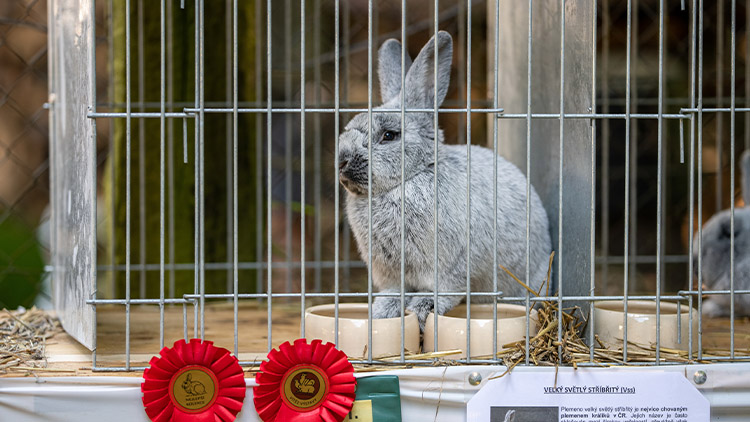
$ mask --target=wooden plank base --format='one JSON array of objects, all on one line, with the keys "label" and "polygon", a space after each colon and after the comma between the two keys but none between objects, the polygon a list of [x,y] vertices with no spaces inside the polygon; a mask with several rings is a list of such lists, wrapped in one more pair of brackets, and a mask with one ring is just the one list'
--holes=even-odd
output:
[{"label": "wooden plank base", "polygon": [[[99,375],[141,376],[141,371],[123,372],[92,372],[91,352],[65,333],[51,337],[46,348],[48,368],[42,370],[16,369],[9,370],[0,377],[19,376],[32,373],[42,376],[84,376]],[[97,306],[97,368],[123,367],[125,359],[125,307],[120,305]],[[244,362],[260,361],[266,356],[268,344],[267,317],[267,307],[262,303],[247,301],[239,303],[238,320],[238,340],[239,359]],[[160,351],[159,310],[158,306],[132,305],[130,315],[130,350],[132,366],[147,366],[151,357]],[[213,341],[215,345],[234,351],[234,329],[233,306],[231,302],[206,304],[205,321],[205,338]],[[272,346],[276,347],[285,341],[297,339],[300,334],[300,307],[292,303],[274,303],[272,313],[273,325]],[[730,323],[728,318],[703,320],[703,342],[706,349],[730,350]],[[164,306],[164,346],[170,346],[177,340],[184,338],[182,306]],[[750,353],[750,318],[737,318],[735,322],[735,350]],[[188,337],[194,337],[194,309],[189,305],[186,309],[188,331]]]}]

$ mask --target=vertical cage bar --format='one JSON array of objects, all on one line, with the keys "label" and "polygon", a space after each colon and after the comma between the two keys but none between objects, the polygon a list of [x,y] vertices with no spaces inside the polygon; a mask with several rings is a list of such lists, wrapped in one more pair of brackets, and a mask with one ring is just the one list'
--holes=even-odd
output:
[{"label": "vertical cage bar", "polygon": [[[232,46],[232,105],[233,109],[231,117],[232,125],[232,204],[233,208],[232,213],[233,222],[232,226],[233,230],[232,235],[232,250],[233,290],[234,295],[233,300],[233,334],[234,356],[238,358],[238,295],[239,291],[238,270],[238,191],[239,187],[238,182],[238,79],[238,7],[237,0],[232,0],[232,38],[231,42]],[[255,228],[260,233],[260,224]],[[258,206],[256,213],[261,209]],[[255,49],[259,52],[259,47]],[[258,0],[255,4],[259,4]]]},{"label": "vertical cage bar", "polygon": [[[610,119],[603,119],[601,126],[601,141],[602,145],[601,158],[601,175],[600,179],[601,193],[601,227],[602,275],[602,279],[605,286],[609,285],[609,279],[608,275],[609,265],[609,191],[610,181],[609,177],[610,125]],[[602,57],[601,61],[602,85],[602,113],[607,115],[610,111],[609,72],[610,38],[612,30],[609,0],[602,0]]]},{"label": "vertical cage bar", "polygon": [[656,340],[655,365],[660,365],[660,355],[661,333],[660,327],[661,319],[661,302],[662,252],[662,224],[663,202],[662,194],[663,190],[662,174],[663,170],[662,158],[663,156],[663,113],[664,91],[664,12],[664,0],[660,0],[659,5],[659,71],[658,82],[657,153],[657,226],[656,234],[657,238],[656,275],[655,287],[656,291]]},{"label": "vertical cage bar", "polygon": [[[48,25],[47,34],[48,56],[47,67],[48,75],[53,75],[58,74],[59,62],[57,58],[57,50],[56,45],[51,41],[56,39],[56,25],[50,24],[54,22],[58,12],[58,5],[55,0],[50,0],[47,9],[47,19]],[[57,123],[56,110],[57,94],[59,87],[58,78],[50,77],[48,84],[48,100],[50,106],[48,116],[50,128],[55,128]],[[50,163],[56,162],[58,154],[57,151],[58,130],[52,130],[49,134],[49,159]],[[49,179],[50,187],[50,197],[52,198],[59,194],[56,181],[59,176],[57,169],[50,165]],[[50,262],[54,267],[59,261],[59,255],[55,248],[51,246],[50,251]],[[50,222],[54,228],[60,225],[59,218],[56,212],[50,212]],[[57,230],[50,230],[50,245],[56,245],[57,235]],[[96,347],[92,349],[92,366],[96,368]],[[93,329],[93,345],[96,345],[97,331]],[[96,322],[96,304],[93,308],[94,318]],[[52,205],[49,208],[54,209]]]},{"label": "vertical cage bar", "polygon": [[[59,63],[56,45],[52,40],[56,40],[56,25],[51,24],[55,21],[59,8],[56,0],[50,0],[47,9],[47,19],[48,25],[47,34],[48,56],[47,66],[48,76],[59,74]],[[48,116],[49,120],[49,127],[56,128],[57,119],[56,106],[59,87],[59,79],[54,77],[49,77],[48,88],[48,99],[50,107]],[[55,163],[58,155],[57,148],[58,138],[58,130],[52,130],[49,134],[49,159],[50,163]],[[53,198],[60,194],[56,181],[59,176],[58,170],[51,165],[49,178],[50,186],[50,197]],[[54,267],[59,263],[59,255],[55,248],[51,246],[50,251],[50,261]],[[57,212],[50,212],[50,222],[53,228],[59,227],[60,223],[59,217]],[[57,230],[50,230],[50,245],[57,245]],[[92,354],[92,366],[96,367],[97,358],[96,347],[93,347]],[[96,346],[97,336],[97,331],[93,329],[93,345]],[[94,318],[96,322],[96,304],[93,308]],[[52,203],[49,209],[54,210]],[[110,50],[113,56],[113,50]]]},{"label": "vertical cage bar", "polygon": [[166,8],[165,0],[160,0],[160,116],[159,120],[160,128],[160,168],[159,219],[159,297],[160,300],[159,307],[160,318],[159,323],[159,330],[160,351],[164,346],[164,310],[165,288],[165,169],[166,165],[165,161],[166,135],[165,121],[166,105],[166,57],[165,53],[166,45],[165,20]]},{"label": "vertical cage bar", "polygon": [[[194,227],[194,289],[193,294],[199,294],[199,256],[200,252],[199,231],[199,221],[200,217],[199,202],[199,165],[200,153],[198,144],[199,140],[198,119],[197,115],[193,113],[194,131]],[[200,94],[199,89],[199,50],[199,2],[195,0],[194,29],[194,64],[195,68],[194,85],[194,108],[199,109],[199,98]],[[199,301],[194,301],[193,318],[193,337],[198,337],[199,320],[198,319],[198,309]]]},{"label": "vertical cage bar", "polygon": [[[114,92],[115,80],[114,62],[115,60],[113,26],[113,0],[108,0],[107,4],[108,8],[107,14],[108,26],[108,62],[109,68],[108,75],[109,79],[108,96],[108,100],[110,107],[114,108],[115,98]],[[110,251],[109,262],[111,267],[109,285],[109,294],[116,298],[117,276],[118,272],[115,267],[117,260],[116,231],[116,219],[113,212],[109,222],[109,235]],[[109,158],[112,164],[109,167],[110,192],[109,199],[109,210],[115,210],[117,188],[115,166],[117,151],[114,140],[114,124],[109,124]],[[53,25],[49,25],[47,30],[52,31]],[[52,56],[52,48],[50,45],[50,56]],[[50,162],[54,161],[50,155]],[[51,128],[55,126],[50,123]],[[50,82],[55,78],[50,78]],[[51,85],[49,90],[52,91]],[[96,305],[94,309],[96,312]]]},{"label": "vertical cage bar", "polygon": [[[322,259],[322,235],[321,231],[322,227],[321,196],[322,183],[321,178],[322,167],[321,148],[321,113],[315,113],[313,122],[314,126],[313,155],[312,165],[314,166],[314,175],[313,190],[315,214],[314,233],[314,261],[319,264]],[[318,108],[322,107],[321,88],[323,83],[321,77],[321,0],[314,0],[314,13],[313,17],[314,27],[313,37],[314,71],[314,86],[315,106]],[[322,273],[320,265],[316,265],[314,271],[314,292],[319,293],[322,289]]]},{"label": "vertical cage bar", "polygon": [[[590,120],[591,130],[591,185],[590,218],[590,284],[589,295],[594,296],[596,284],[595,247],[595,234],[596,226],[595,222],[596,210],[596,119]],[[592,114],[596,114],[596,88],[597,38],[597,1],[592,2],[592,53],[591,104],[590,109]],[[595,340],[594,336],[595,328],[595,319],[594,302],[589,300],[589,305],[590,327],[588,327],[589,335],[589,361],[594,362],[594,350]]]},{"label": "vertical cage bar", "polygon": [[703,359],[702,346],[702,326],[703,322],[702,313],[702,207],[703,200],[702,195],[702,185],[703,173],[702,169],[703,129],[703,59],[704,47],[703,43],[704,31],[704,0],[699,0],[698,44],[698,101],[697,107],[698,109],[698,142],[697,165],[697,187],[698,202],[697,206],[698,232],[698,262],[697,266],[698,278],[697,282],[698,288],[697,300],[698,304],[697,310],[698,316],[698,359]]},{"label": "vertical cage bar", "polygon": [[183,317],[183,338],[185,342],[188,342],[188,328],[187,307],[187,303],[183,303],[182,307]]},{"label": "vertical cage bar", "polygon": [[[225,113],[225,158],[226,162],[225,169],[225,177],[227,190],[226,201],[226,237],[225,242],[227,251],[226,260],[228,262],[232,261],[234,244],[233,239],[234,224],[233,213],[233,196],[230,192],[230,189],[233,185],[233,137],[231,128],[233,128],[233,117],[231,113]],[[233,28],[232,11],[232,0],[225,0],[225,14],[224,18],[225,38],[225,101],[228,103],[233,100],[233,81],[233,71],[232,67],[233,63],[232,28]],[[226,271],[226,279],[225,292],[230,292],[233,288],[233,269],[229,267]]]},{"label": "vertical cage bar", "polygon": [[[631,136],[630,132],[631,128],[631,71],[632,27],[632,1],[628,0],[627,8],[626,68],[625,118],[625,174],[624,193],[625,197],[624,202],[624,240],[623,293],[624,297],[623,302],[623,361],[628,362],[628,343],[627,339],[628,333],[627,315],[628,311],[629,277],[629,250],[630,233],[629,229],[630,219],[630,172]],[[604,146],[608,151],[608,144]]]},{"label": "vertical cage bar", "polygon": [[[351,48],[351,33],[350,35],[351,22],[350,1],[344,1],[341,5],[343,8],[343,47],[345,60],[344,81],[343,86],[345,103],[348,108],[350,105],[350,90],[351,68],[351,58],[350,54]],[[343,224],[342,244],[343,254],[342,258],[345,263],[343,270],[343,274],[342,287],[345,292],[350,292],[351,264],[350,252],[351,248],[351,230],[347,219],[343,218]],[[339,195],[336,200],[340,200]]]},{"label": "vertical cage bar", "polygon": [[[456,6],[457,10],[457,15],[456,19],[457,31],[456,53],[458,58],[459,63],[466,63],[466,40],[465,35],[470,28],[466,27],[467,12],[463,2],[458,1]],[[457,72],[458,98],[466,98],[466,74],[464,66],[457,66]],[[457,134],[457,145],[463,144],[466,140],[464,139],[465,133],[458,129]],[[466,124],[464,115],[458,114],[458,127],[462,127]],[[440,13],[436,9],[435,13]]]},{"label": "vertical cage bar", "polygon": [[559,282],[558,289],[558,308],[557,312],[558,324],[558,340],[560,344],[558,347],[558,356],[562,356],[562,332],[563,284],[562,260],[563,258],[563,233],[564,229],[563,222],[563,174],[564,152],[564,131],[565,127],[564,108],[565,102],[564,98],[565,76],[565,0],[560,0],[560,69],[559,124],[559,167],[558,182],[559,186],[558,197],[558,277]]},{"label": "vertical cage bar", "polygon": [[[526,173],[525,232],[526,255],[525,264],[525,281],[529,286],[530,272],[530,222],[531,204],[530,202],[531,194],[531,115],[532,93],[531,95],[532,78],[533,26],[533,5],[532,0],[528,0],[528,20],[527,25],[528,29],[527,40],[527,71],[525,133],[526,137],[525,141],[526,145]],[[530,361],[530,329],[529,325],[530,305],[529,295],[527,291],[525,304],[527,319],[526,323],[525,344],[525,365],[529,365]],[[551,279],[547,281],[551,284]],[[497,178],[495,182],[497,185]]]},{"label": "vertical cage bar", "polygon": [[[89,211],[91,215],[90,228],[91,232],[89,249],[91,253],[91,264],[89,277],[93,282],[93,290],[92,294],[94,298],[98,298],[97,265],[97,186],[98,182],[97,159],[97,140],[96,119],[90,119],[91,129],[91,144],[89,148],[89,165],[91,169],[90,179],[93,192]],[[89,12],[91,19],[91,26],[89,46],[91,80],[89,88],[90,102],[88,109],[92,112],[97,112],[96,57],[96,0],[91,0],[91,8]],[[94,326],[92,344],[95,351],[97,347],[96,322],[96,306],[92,306],[93,310],[93,322]],[[95,359],[95,354],[92,354],[92,360]],[[91,364],[95,366],[95,361]]]},{"label": "vertical cage bar", "polygon": [[[175,217],[174,198],[174,123],[171,119],[167,128],[167,149],[168,195],[168,220],[168,262],[170,263],[168,289],[168,295],[171,299],[175,297],[175,242],[174,221]],[[174,64],[173,41],[173,2],[169,0],[166,4],[167,21],[166,19],[167,36],[166,45],[167,63],[166,72],[168,76],[167,87],[167,102],[170,113],[174,111]]]},{"label": "vertical cage bar", "polygon": [[272,213],[272,137],[273,133],[272,128],[272,0],[267,0],[266,5],[266,41],[267,45],[266,54],[266,60],[267,68],[266,72],[267,80],[267,86],[266,90],[267,100],[267,117],[266,122],[267,136],[267,243],[267,337],[268,341],[267,348],[268,351],[272,350],[272,290]]},{"label": "vertical cage bar", "polygon": [[[466,134],[467,160],[466,223],[467,234],[466,241],[467,250],[466,265],[466,331],[467,335],[466,344],[466,356],[467,362],[471,362],[471,143],[471,55],[471,5],[471,0],[467,0],[466,19],[467,19],[466,36]],[[437,38],[435,41],[436,50],[435,55],[437,58]],[[437,302],[435,305],[435,311],[437,314]],[[437,84],[435,84],[435,91],[437,91]]]},{"label": "vertical cage bar", "polygon": [[734,300],[735,296],[735,232],[735,203],[734,199],[735,185],[735,161],[736,97],[736,0],[731,0],[731,70],[730,115],[730,225],[730,358],[735,358],[735,304]]},{"label": "vertical cage bar", "polygon": [[[372,351],[373,337],[373,317],[372,313],[373,291],[372,258],[372,165],[368,165],[368,248],[367,283],[368,305],[368,328],[367,361],[372,362],[373,355]],[[373,86],[372,75],[373,57],[372,53],[373,45],[373,0],[368,0],[368,40],[367,48],[368,52],[367,79],[368,93],[367,106],[368,128],[368,163],[372,163],[372,90]]]},{"label": "vertical cage bar", "polygon": [[125,0],[125,68],[126,124],[126,197],[126,218],[125,271],[125,298],[126,302],[125,307],[126,312],[125,331],[125,369],[130,371],[130,310],[131,288],[131,179],[131,163],[132,159],[131,154],[131,131],[132,127],[131,106],[131,50],[130,23],[131,7],[130,0]]},{"label": "vertical cage bar", "polygon": [[[687,289],[692,291],[694,269],[693,248],[694,234],[693,230],[695,219],[694,213],[695,209],[695,127],[696,123],[695,114],[691,112],[690,117],[690,157],[688,181],[689,199],[689,204],[688,257],[688,272],[687,276],[688,284]],[[697,17],[696,8],[696,0],[692,0],[691,14],[690,18],[691,26],[691,55],[690,66],[691,70],[690,85],[690,105],[691,109],[695,109],[696,87],[696,22]],[[692,360],[693,346],[693,328],[694,326],[692,302],[693,298],[691,294],[689,297],[689,310],[688,358]]]},{"label": "vertical cage bar", "polygon": [[[716,0],[717,12],[716,41],[716,60],[715,64],[716,80],[716,108],[724,108],[724,70],[723,66],[724,62],[724,42],[725,20],[725,4],[724,0]],[[723,150],[723,130],[724,124],[723,113],[719,112],[715,114],[716,124],[716,164],[715,213],[723,209],[723,176],[722,172],[724,151]]]},{"label": "vertical cage bar", "polygon": [[[661,195],[659,197],[662,205],[661,209],[662,211],[658,222],[661,226],[659,231],[662,240],[660,246],[657,250],[657,255],[660,259],[660,272],[662,275],[659,280],[660,288],[662,292],[666,290],[666,265],[664,257],[667,241],[665,223],[665,218],[669,211],[669,203],[665,200],[668,196],[669,188],[669,178],[668,180],[670,153],[669,148],[662,148],[662,155],[659,161],[662,167],[660,180],[662,185]],[[669,63],[668,36],[665,36],[663,43],[664,47],[663,56],[663,74],[669,75]],[[662,139],[670,139],[670,126],[663,123],[662,130]],[[668,99],[661,102],[668,101],[670,93],[668,83],[662,82],[663,86],[662,97]],[[663,26],[669,29],[669,10],[665,9]]]},{"label": "vertical cage bar", "polygon": [[[498,215],[497,206],[497,181],[498,173],[497,169],[498,155],[498,117],[493,115],[492,117],[493,161],[493,267],[493,292],[497,293],[498,289],[498,279],[497,274],[498,270],[497,253],[497,219]],[[494,21],[495,25],[494,38],[493,83],[493,108],[497,109],[499,106],[499,44],[500,42],[499,29],[500,22],[499,1],[495,0],[494,4],[495,8]],[[498,352],[497,315],[498,297],[496,293],[493,298],[492,355],[492,359],[496,361]],[[527,222],[527,233],[526,240],[528,246],[528,219]],[[526,281],[528,284],[528,265]],[[527,263],[528,261],[528,248],[527,250]],[[528,317],[526,327],[528,328]]]},{"label": "vertical cage bar", "polygon": [[[263,117],[261,113],[256,113],[255,116],[255,155],[256,159],[255,166],[255,176],[256,180],[255,193],[255,220],[256,230],[255,246],[256,250],[255,255],[255,259],[258,264],[262,263],[263,259],[263,143]],[[255,49],[255,97],[256,107],[262,107],[262,97],[263,91],[262,82],[262,54],[261,50],[262,40],[262,0],[255,0],[255,36],[256,42]],[[263,290],[263,270],[262,265],[259,265],[256,271],[256,286],[255,290],[259,295]],[[271,271],[270,266],[267,271]],[[258,298],[259,302],[263,299]]]},{"label": "vertical cage bar", "polygon": [[300,250],[300,300],[301,304],[300,315],[300,334],[301,338],[305,338],[305,320],[304,316],[306,300],[305,253],[306,239],[305,225],[306,171],[305,166],[306,162],[305,157],[305,120],[306,114],[305,107],[306,93],[305,79],[306,75],[305,56],[305,0],[300,0],[300,104],[300,169],[301,177],[300,188],[301,192],[300,203],[300,227],[301,233]]},{"label": "vertical cage bar", "polygon": [[[141,267],[139,274],[139,298],[147,298],[146,281],[147,274],[145,268],[147,258],[146,233],[146,219],[145,170],[146,164],[145,141],[145,118],[139,118],[138,123],[139,154],[138,158],[139,182],[139,263]],[[145,62],[144,49],[144,15],[143,0],[138,0],[137,4],[138,62],[138,112],[144,112],[146,103],[145,94]]]},{"label": "vertical cage bar", "polygon": [[[434,201],[433,224],[433,233],[435,233],[435,240],[433,246],[434,282],[433,299],[434,307],[437,307],[439,299],[438,294],[439,286],[438,255],[439,233],[438,223],[439,219],[438,183],[439,162],[438,158],[439,144],[439,140],[437,134],[439,133],[438,120],[438,110],[439,106],[437,101],[438,71],[438,56],[437,51],[439,23],[438,17],[439,11],[439,0],[434,0],[433,11],[433,25],[434,31],[433,36],[435,48],[435,52],[433,59],[433,85],[435,88],[433,91],[433,133],[435,133],[434,141],[433,160],[435,168],[433,182]],[[439,350],[438,345],[439,330],[438,321],[438,312],[433,312],[434,324],[434,340],[433,350]]]},{"label": "vertical cage bar", "polygon": [[684,165],[685,161],[684,139],[684,122],[681,120],[679,120],[679,127],[680,149],[680,163]]},{"label": "vertical cage bar", "polygon": [[200,266],[200,337],[203,341],[205,334],[205,173],[204,135],[205,127],[205,58],[204,54],[205,48],[205,41],[204,0],[198,0],[200,8],[199,19],[199,96],[199,115],[198,126],[199,144],[200,152],[199,157],[200,171],[199,175],[200,181],[200,186],[198,202],[200,207],[199,233],[200,237],[199,241],[200,251],[199,261]]},{"label": "vertical cage bar", "polygon": [[[339,134],[340,116],[339,107],[340,109],[340,0],[335,0],[335,16],[334,21],[335,25],[334,44],[334,158],[333,162],[334,180],[338,179]],[[339,248],[340,206],[339,202],[340,198],[340,190],[339,183],[334,183],[334,289],[334,343],[338,348],[339,332],[339,299],[340,287]]]},{"label": "vertical cage bar", "polygon": [[[667,289],[667,278],[665,252],[669,238],[667,237],[666,218],[670,211],[670,203],[666,200],[668,196],[670,185],[670,180],[669,176],[670,150],[666,145],[663,150],[661,159],[662,167],[661,178],[662,188],[660,198],[662,205],[662,212],[659,221],[661,225],[661,247],[657,252],[661,259],[661,277],[660,284],[662,293]],[[669,76],[669,36],[664,34],[664,57],[663,55],[664,66],[663,73],[667,79]],[[661,83],[664,85],[662,97],[664,102],[668,102],[670,97],[669,86],[669,79]],[[667,123],[663,123],[662,132],[662,139],[670,140],[670,125]],[[669,6],[665,2],[664,23],[665,32],[669,30]],[[682,120],[677,120],[678,124]]]},{"label": "vertical cage bar", "polygon": [[183,136],[183,141],[182,145],[183,149],[183,163],[186,164],[188,163],[188,150],[187,135],[188,131],[187,126],[188,128],[187,121],[187,117],[182,118],[183,130],[182,129]]},{"label": "vertical cage bar", "polygon": [[[292,247],[293,235],[293,215],[292,211],[293,191],[293,177],[292,140],[293,120],[294,116],[291,112],[283,115],[285,123],[285,149],[285,164],[284,168],[285,172],[285,242],[286,264],[286,293],[291,293],[293,288],[292,271],[292,267],[293,251]],[[292,96],[292,4],[291,0],[285,0],[284,11],[285,68],[284,89],[284,104],[288,107],[293,107]]]},{"label": "vertical cage bar", "polygon": [[[400,347],[400,358],[403,363],[405,360],[405,305],[406,301],[405,294],[405,189],[405,143],[406,136],[405,113],[405,82],[407,45],[406,30],[406,0],[401,0],[401,53],[400,86],[402,95],[400,95],[401,123],[400,128],[401,132],[400,165],[401,189],[400,202],[400,270],[400,309],[401,327],[400,338],[401,342]],[[387,99],[381,98],[382,101],[388,101]]]},{"label": "vertical cage bar", "polygon": [[[639,132],[639,119],[631,119],[628,123],[631,127],[629,132],[630,136],[630,178],[626,187],[630,192],[630,203],[628,228],[630,236],[628,254],[633,257],[628,270],[628,283],[636,283],[636,279],[638,264],[637,259],[638,255],[638,192]],[[631,63],[629,80],[631,84],[630,94],[632,98],[630,112],[636,115],[639,111],[639,89],[638,66],[640,50],[640,0],[633,0],[632,28],[630,32],[631,39]]]}]

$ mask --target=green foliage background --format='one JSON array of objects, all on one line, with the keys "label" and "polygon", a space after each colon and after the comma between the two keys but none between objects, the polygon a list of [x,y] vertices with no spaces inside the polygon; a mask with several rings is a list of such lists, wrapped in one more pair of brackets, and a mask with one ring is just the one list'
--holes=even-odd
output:
[{"label": "green foliage background", "polygon": [[0,308],[15,309],[20,306],[31,307],[38,292],[42,281],[42,276],[44,269],[44,262],[34,231],[12,214],[0,224],[0,293]]}]

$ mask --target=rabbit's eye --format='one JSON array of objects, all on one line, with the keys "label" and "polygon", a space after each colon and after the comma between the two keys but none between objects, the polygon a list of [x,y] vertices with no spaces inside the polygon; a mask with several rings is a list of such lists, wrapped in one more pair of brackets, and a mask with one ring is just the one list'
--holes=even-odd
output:
[{"label": "rabbit's eye", "polygon": [[382,136],[382,140],[385,141],[393,141],[398,136],[398,132],[392,131],[388,130],[390,131],[385,131]]}]

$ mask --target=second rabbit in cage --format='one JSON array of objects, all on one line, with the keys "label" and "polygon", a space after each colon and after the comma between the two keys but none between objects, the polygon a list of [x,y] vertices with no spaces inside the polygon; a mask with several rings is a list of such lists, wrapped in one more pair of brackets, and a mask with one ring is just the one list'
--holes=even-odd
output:
[{"label": "second rabbit in cage", "polygon": [[[400,293],[401,267],[401,197],[404,189],[404,266],[406,290],[412,292],[434,292],[436,276],[438,292],[465,292],[470,261],[471,291],[493,291],[493,275],[497,273],[498,289],[506,296],[522,296],[526,290],[505,273],[493,267],[495,227],[497,236],[497,262],[524,280],[526,268],[527,179],[516,166],[483,147],[456,145],[445,145],[442,129],[434,132],[433,112],[406,112],[402,131],[401,112],[383,112],[378,110],[400,108],[402,99],[406,108],[432,109],[441,105],[448,91],[452,61],[452,37],[442,30],[424,46],[413,63],[406,54],[404,89],[401,93],[401,44],[395,39],[388,40],[380,47],[378,68],[383,106],[373,109],[371,127],[367,112],[354,116],[340,137],[339,178],[347,192],[346,213],[363,259],[367,262],[371,253],[373,283],[381,292]],[[547,214],[535,189],[531,186],[529,198],[530,214],[528,231],[530,275],[528,285],[537,291],[546,278],[551,245]],[[407,297],[406,308],[417,314],[422,330],[429,312],[444,314],[463,299],[456,294],[439,296],[436,304],[432,295]],[[380,296],[374,300],[373,315],[376,319],[401,316],[401,298]],[[368,246],[368,229],[372,223],[372,249]],[[402,143],[404,143],[404,182],[402,187]],[[435,196],[437,196],[437,233],[435,233]],[[497,165],[497,179],[493,178],[495,161]],[[368,202],[371,195],[372,222]],[[437,263],[433,254],[437,241]],[[437,75],[433,74],[437,54]],[[467,203],[467,188],[469,192],[470,207]],[[433,158],[437,147],[437,163]]]},{"label": "second rabbit in cage", "polygon": [[[732,227],[731,210],[724,210],[711,217],[703,226],[701,244],[696,232],[693,245],[693,267],[697,278],[698,274],[698,254],[701,253],[701,281],[709,290],[728,290],[732,287],[736,290],[750,290],[750,149],[743,153],[741,161],[742,188],[744,207],[736,208],[734,212],[734,227]],[[712,296],[703,302],[702,313],[710,317],[730,316],[730,295],[722,294]],[[750,315],[750,294],[735,294],[735,315]],[[730,260],[732,245],[732,236],[734,240],[734,286],[731,285]]]}]

